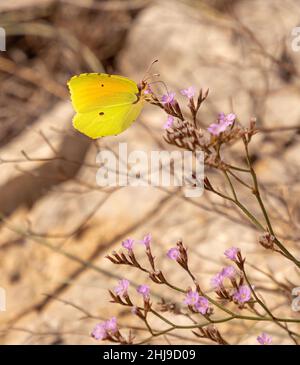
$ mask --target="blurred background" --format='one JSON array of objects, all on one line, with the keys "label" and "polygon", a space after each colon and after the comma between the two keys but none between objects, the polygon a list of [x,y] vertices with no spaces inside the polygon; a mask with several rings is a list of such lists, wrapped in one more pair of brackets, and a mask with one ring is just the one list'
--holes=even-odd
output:
[{"label": "blurred background", "polygon": [[[101,189],[96,184],[96,155],[99,150],[108,148],[117,152],[119,142],[127,142],[132,149],[150,150],[171,149],[163,140],[163,127],[166,117],[159,109],[147,105],[138,122],[120,136],[106,138],[94,142],[74,131],[71,124],[73,114],[66,83],[71,76],[84,72],[118,73],[138,81],[142,79],[151,61],[159,59],[152,72],[158,72],[171,90],[177,91],[190,85],[210,89],[209,97],[200,114],[203,128],[215,121],[218,112],[235,112],[245,126],[251,117],[256,117],[261,133],[254,138],[252,154],[272,220],[279,236],[284,239],[290,249],[299,254],[300,218],[299,152],[300,96],[299,69],[300,53],[292,49],[292,30],[300,24],[300,4],[298,0],[156,0],[14,0],[0,3],[0,26],[6,30],[6,51],[0,52],[0,211],[6,218],[0,226],[0,286],[6,289],[7,310],[0,313],[0,344],[82,344],[95,343],[88,334],[99,319],[116,314],[123,328],[141,325],[126,308],[108,304],[107,289],[116,285],[118,277],[126,277],[138,284],[148,281],[125,268],[112,266],[103,256],[120,246],[120,242],[129,236],[140,240],[147,232],[152,232],[156,256],[173,281],[185,282],[186,278],[174,265],[162,260],[168,248],[181,238],[193,254],[192,266],[204,288],[210,291],[209,278],[220,269],[224,248],[239,246],[253,264],[258,265],[265,273],[254,270],[253,279],[279,313],[292,318],[290,288],[300,285],[300,279],[295,270],[278,255],[268,253],[256,243],[259,233],[233,208],[207,194],[196,200],[184,199],[181,193],[171,189],[167,192],[154,188],[131,188]],[[276,343],[290,343],[284,332],[272,327],[230,323],[222,326],[224,337],[233,343],[254,343],[258,332],[263,328],[272,334]],[[187,332],[155,340],[161,343],[203,343]],[[287,290],[275,291],[272,282],[266,280],[268,274],[287,285]],[[233,156],[242,164],[241,146],[234,146]],[[153,294],[159,300],[162,289],[151,285]],[[142,338],[147,333],[137,330],[135,335]],[[163,294],[173,299],[172,292]]]}]

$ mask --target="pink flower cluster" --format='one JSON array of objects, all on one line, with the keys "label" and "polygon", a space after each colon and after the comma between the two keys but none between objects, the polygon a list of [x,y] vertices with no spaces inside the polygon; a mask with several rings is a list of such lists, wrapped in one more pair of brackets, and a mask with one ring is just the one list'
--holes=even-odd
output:
[{"label": "pink flower cluster", "polygon": [[259,344],[264,345],[268,345],[272,343],[272,337],[267,334],[263,332],[260,336],[257,337],[257,340]]},{"label": "pink flower cluster", "polygon": [[161,97],[161,102],[163,105],[168,104],[169,104],[173,105],[175,102],[175,94],[176,96],[175,92],[171,92],[171,93],[166,94]]},{"label": "pink flower cluster", "polygon": [[[230,265],[222,268],[211,280],[212,285],[219,297],[228,301],[232,301],[242,309],[243,305],[251,300],[253,289],[248,285],[244,285],[244,260],[238,247],[232,247],[224,251],[225,257],[235,263],[237,267]],[[145,284],[139,285],[136,289],[137,293],[141,295],[144,301],[144,315],[139,307],[135,306],[129,297],[128,292],[130,284],[129,280],[122,278],[114,289],[114,295],[110,290],[113,302],[123,304],[131,307],[131,312],[144,320],[148,312],[152,309],[150,299],[150,287]],[[210,301],[214,303],[209,297],[204,294],[198,284],[195,280],[196,290],[188,289],[183,301],[193,313],[197,312],[207,317],[212,314],[213,310]],[[131,337],[127,340],[122,336],[118,328],[116,317],[112,318],[96,325],[90,335],[97,340],[108,340],[125,344],[131,343]],[[120,255],[115,252],[113,257],[108,257],[115,263],[130,264],[145,271],[136,260],[133,250],[133,247],[135,242],[132,238],[128,238],[122,242],[122,246],[128,250],[128,257],[123,253]],[[190,273],[188,265],[187,250],[181,241],[177,241],[177,246],[169,248],[167,255],[170,259],[178,262],[184,269]],[[154,261],[151,250],[152,235],[149,233],[139,242],[144,245],[146,253],[150,262]],[[149,272],[152,280],[157,283],[163,283],[168,284],[162,272],[155,269],[154,263],[151,263],[153,272]],[[264,332],[257,339],[258,343],[263,345],[272,343],[272,338]],[[230,279],[231,285],[229,289],[223,285],[226,279]]]},{"label": "pink flower cluster", "polygon": [[213,288],[217,289],[223,286],[223,283],[226,278],[230,279],[234,279],[235,278],[237,274],[236,269],[232,266],[228,266],[224,268],[211,279],[211,284]]},{"label": "pink flower cluster", "polygon": [[186,295],[185,300],[184,298],[184,303],[189,306],[193,307],[193,309],[200,313],[204,315],[208,313],[210,310],[209,302],[208,299],[202,296],[200,296],[198,292],[190,290]]},{"label": "pink flower cluster", "polygon": [[114,291],[118,296],[123,297],[128,296],[128,290],[130,282],[126,279],[121,279],[119,282],[118,287],[117,285],[114,289]]},{"label": "pink flower cluster", "polygon": [[171,259],[176,261],[180,256],[180,253],[178,248],[177,247],[173,247],[169,249],[167,253],[167,256]]},{"label": "pink flower cluster", "polygon": [[[122,242],[122,246],[128,250],[129,252],[133,250],[133,247],[135,242],[132,238],[128,238],[123,241]],[[143,240],[139,241],[141,243],[147,248],[149,248],[152,241],[152,237],[151,233],[149,233],[144,236]]]},{"label": "pink flower cluster", "polygon": [[[175,92],[171,92],[167,94],[166,94],[161,97],[161,102],[163,105],[167,105],[168,104],[172,106],[176,103],[175,95],[176,96]],[[186,96],[188,99],[192,99],[194,96],[196,91],[194,86],[191,86],[187,88],[180,91],[182,95]],[[172,127],[174,123],[174,118],[172,115],[168,115],[167,121],[165,123],[163,127],[164,129],[168,129]]]},{"label": "pink flower cluster", "polygon": [[173,126],[174,122],[174,117],[170,115],[169,115],[166,122],[165,123],[163,127],[165,129],[171,128]]},{"label": "pink flower cluster", "polygon": [[103,340],[107,339],[110,335],[114,335],[118,330],[117,321],[116,317],[112,317],[112,318],[108,320],[98,324],[95,326],[91,334],[91,336],[97,340]]},{"label": "pink flower cluster", "polygon": [[225,131],[227,128],[233,124],[236,118],[236,115],[232,113],[225,115],[224,113],[220,113],[218,117],[218,119],[217,123],[213,123],[208,127],[208,131],[213,135],[217,136],[221,133]]},{"label": "pink flower cluster", "polygon": [[148,300],[150,296],[150,289],[148,285],[139,285],[137,289],[137,292],[143,296],[144,300]]},{"label": "pink flower cluster", "polygon": [[122,246],[128,250],[128,251],[132,251],[134,243],[134,240],[130,238],[127,239],[122,242]]},{"label": "pink flower cluster", "polygon": [[[121,297],[125,297],[128,296],[128,290],[130,282],[126,279],[121,279],[118,284],[114,289],[115,294],[116,294]],[[148,285],[139,285],[137,288],[137,292],[142,295],[144,299],[149,299],[150,293],[150,289]]]},{"label": "pink flower cluster", "polygon": [[190,99],[192,99],[194,97],[196,90],[194,86],[191,86],[185,89],[181,90],[181,94],[185,96]]},{"label": "pink flower cluster", "polygon": [[241,304],[248,302],[251,298],[251,290],[248,285],[243,285],[236,289],[233,295],[233,299],[237,302]]},{"label": "pink flower cluster", "polygon": [[226,250],[225,250],[224,254],[226,258],[230,259],[232,261],[236,262],[238,260],[238,256],[237,258],[239,251],[240,253],[240,249],[235,247],[232,247],[230,248]]}]

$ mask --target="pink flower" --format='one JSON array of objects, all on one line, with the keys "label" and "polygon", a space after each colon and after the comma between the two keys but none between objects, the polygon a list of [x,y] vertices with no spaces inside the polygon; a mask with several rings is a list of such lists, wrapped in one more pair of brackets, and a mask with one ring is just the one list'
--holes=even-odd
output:
[{"label": "pink flower", "polygon": [[236,275],[236,269],[232,266],[228,266],[224,268],[223,268],[220,274],[221,274],[222,277],[225,278],[233,279]]},{"label": "pink flower", "polygon": [[149,299],[150,291],[150,289],[148,285],[141,285],[137,287],[137,292],[142,295],[144,299]]},{"label": "pink flower", "polygon": [[187,305],[193,306],[198,303],[199,299],[199,295],[197,291],[194,291],[190,290],[186,295],[185,300],[184,298],[184,303]]},{"label": "pink flower", "polygon": [[112,318],[108,320],[104,323],[106,323],[106,331],[110,333],[114,333],[117,332],[118,328],[117,325],[117,321],[116,317],[112,317]]},{"label": "pink flower", "polygon": [[195,310],[204,315],[205,314],[209,311],[209,301],[204,297],[199,295],[197,291],[194,291],[190,290],[186,295],[185,300],[184,298],[184,303],[189,306],[192,306]]},{"label": "pink flower", "polygon": [[197,303],[194,306],[197,311],[204,315],[205,314],[209,311],[209,303],[208,299],[202,296],[200,296]]},{"label": "pink flower", "polygon": [[116,317],[112,317],[112,318],[104,322],[97,324],[94,328],[91,334],[91,336],[97,340],[105,340],[108,336],[108,335],[116,333],[118,330]]},{"label": "pink flower", "polygon": [[242,304],[249,301],[251,298],[251,289],[246,285],[242,285],[234,292],[233,299],[239,303]]},{"label": "pink flower", "polygon": [[232,266],[228,266],[224,268],[211,279],[211,286],[216,289],[218,289],[222,287],[223,285],[224,279],[228,278],[229,279],[233,279],[236,275],[237,274],[236,269]]},{"label": "pink flower", "polygon": [[230,113],[226,115],[224,113],[220,113],[218,117],[218,120],[221,121],[231,122],[231,124],[233,123],[236,118],[236,115],[234,113]]},{"label": "pink flower", "polygon": [[146,246],[144,247],[149,248],[152,240],[152,236],[151,233],[147,233],[149,234],[145,235],[142,241],[142,243]]},{"label": "pink flower", "polygon": [[128,251],[132,251],[134,242],[134,240],[130,238],[127,239],[122,242],[122,246],[128,250]]},{"label": "pink flower", "polygon": [[118,287],[117,285],[114,289],[114,292],[119,296],[127,296],[128,294],[128,289],[130,282],[126,279],[121,279],[119,282]]},{"label": "pink flower", "polygon": [[220,272],[216,274],[211,280],[211,286],[216,289],[217,289],[223,286],[224,275],[223,277],[222,272]]},{"label": "pink flower", "polygon": [[169,249],[167,253],[167,255],[170,259],[175,260],[176,260],[180,257],[180,253],[178,248],[176,247],[172,247],[174,248]]},{"label": "pink flower", "polygon": [[169,115],[166,122],[165,123],[163,127],[165,129],[171,128],[173,125],[174,121],[174,117]]},{"label": "pink flower", "polygon": [[228,249],[224,252],[225,257],[233,261],[237,261],[237,255],[240,251],[240,249],[235,247],[232,247]]},{"label": "pink flower", "polygon": [[207,129],[212,135],[216,135],[216,136],[225,131],[227,127],[228,126],[224,124],[212,123]]},{"label": "pink flower", "polygon": [[104,323],[100,323],[95,326],[91,334],[91,336],[97,340],[103,340],[107,338],[107,334],[105,326],[105,321]]},{"label": "pink flower", "polygon": [[147,87],[144,91],[144,94],[152,94],[153,92],[150,86],[151,85],[147,85]]},{"label": "pink flower", "polygon": [[175,101],[175,95],[177,95],[173,92],[166,94],[162,96],[161,101],[162,104],[169,104],[173,105]]},{"label": "pink flower", "polygon": [[191,86],[185,89],[181,90],[181,94],[189,98],[190,99],[194,97],[195,93],[195,87],[193,86]]},{"label": "pink flower", "polygon": [[218,135],[223,132],[227,129],[227,127],[231,126],[236,118],[236,115],[232,113],[225,115],[224,113],[220,113],[218,119],[218,123],[213,123],[207,128],[209,132],[213,135]]},{"label": "pink flower", "polygon": [[272,337],[267,334],[263,332],[260,336],[257,337],[257,340],[259,344],[264,345],[268,345],[272,343]]}]

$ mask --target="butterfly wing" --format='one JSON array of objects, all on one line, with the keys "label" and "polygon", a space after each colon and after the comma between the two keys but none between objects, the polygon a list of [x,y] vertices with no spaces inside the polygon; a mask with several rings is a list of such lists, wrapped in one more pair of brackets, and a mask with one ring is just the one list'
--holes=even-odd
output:
[{"label": "butterfly wing", "polygon": [[68,83],[74,108],[77,113],[73,120],[74,127],[91,138],[98,138],[103,136],[119,134],[130,126],[140,113],[143,105],[143,101],[138,99],[139,90],[135,82],[124,77],[116,75],[100,74],[90,73],[92,74],[83,74],[72,78]]},{"label": "butterfly wing", "polygon": [[83,113],[77,113],[73,120],[74,127],[82,133],[94,139],[106,136],[119,134],[128,128],[137,118],[141,111],[144,103],[141,101],[135,104],[130,104],[118,106],[107,106],[100,109],[95,109],[95,110]]}]

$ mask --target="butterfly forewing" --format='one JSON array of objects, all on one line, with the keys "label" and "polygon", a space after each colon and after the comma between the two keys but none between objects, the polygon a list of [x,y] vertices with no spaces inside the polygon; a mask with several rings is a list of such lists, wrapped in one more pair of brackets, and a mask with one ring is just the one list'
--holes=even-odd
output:
[{"label": "butterfly forewing", "polygon": [[96,108],[103,106],[112,106],[130,104],[137,100],[137,94],[139,91],[135,82],[122,76],[92,73],[90,74],[83,74],[72,78],[68,83],[74,108],[76,112],[88,112]]}]

